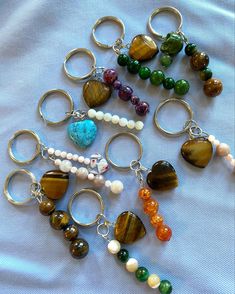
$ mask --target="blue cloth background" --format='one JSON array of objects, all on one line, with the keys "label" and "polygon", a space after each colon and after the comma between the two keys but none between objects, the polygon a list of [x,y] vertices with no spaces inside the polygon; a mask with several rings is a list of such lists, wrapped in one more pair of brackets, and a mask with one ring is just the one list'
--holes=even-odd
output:
[{"label": "blue cloth background", "polygon": [[[0,0],[0,113],[1,119],[0,136],[0,163],[1,167],[0,188],[7,174],[16,167],[7,155],[7,143],[11,135],[18,129],[31,128],[39,133],[46,144],[75,153],[76,148],[68,139],[65,125],[57,128],[46,127],[37,115],[36,108],[39,97],[46,91],[53,88],[61,88],[70,92],[75,101],[76,107],[85,107],[82,98],[82,84],[76,84],[68,80],[62,70],[62,63],[68,51],[77,47],[84,47],[92,49],[96,56],[98,65],[108,67],[117,67],[114,53],[110,50],[102,50],[94,45],[90,37],[91,27],[97,18],[107,15],[114,15],[120,17],[126,25],[126,42],[130,41],[135,34],[147,32],[146,24],[148,16],[154,8],[167,5],[175,6],[182,12],[184,19],[183,30],[188,37],[210,56],[210,64],[215,76],[223,80],[224,90],[221,96],[211,99],[204,96],[202,90],[202,84],[196,73],[189,68],[189,61],[182,52],[167,73],[176,79],[187,78],[192,86],[186,98],[194,109],[195,117],[205,131],[215,135],[219,140],[228,143],[234,155],[234,2],[230,0],[184,1],[170,1],[134,0],[130,1],[86,0],[61,1],[31,0],[22,1],[12,0]],[[160,159],[165,159],[171,162],[177,170],[180,183],[176,190],[163,193],[154,193],[160,204],[160,212],[173,230],[173,236],[170,242],[162,244],[156,238],[147,218],[142,212],[141,205],[137,197],[138,186],[132,174],[119,173],[113,169],[108,173],[111,179],[122,179],[126,189],[120,197],[109,196],[103,191],[107,209],[106,214],[113,221],[121,211],[130,209],[140,215],[147,228],[148,233],[146,237],[129,248],[131,256],[135,257],[152,272],[172,282],[175,294],[234,294],[234,178],[222,159],[215,157],[204,171],[197,169],[184,162],[179,153],[181,144],[186,140],[186,135],[175,139],[162,136],[153,125],[152,116],[155,108],[162,99],[172,95],[167,91],[156,88],[127,74],[124,69],[118,68],[120,79],[133,86],[136,94],[148,101],[151,106],[151,114],[145,119],[146,127],[140,135],[144,145],[143,163],[148,166]],[[17,207],[10,205],[2,195],[0,202],[0,294],[36,293],[81,293],[109,293],[136,294],[157,292],[138,282],[116,259],[107,252],[104,240],[95,234],[95,227],[87,230],[81,229],[81,235],[90,242],[90,253],[87,258],[80,261],[75,260],[70,256],[67,243],[63,239],[61,232],[52,230],[46,217],[39,214],[37,206]],[[106,140],[119,130],[98,122],[99,133],[94,145],[83,154],[88,155],[95,151],[103,152]],[[126,104],[117,99],[113,98],[101,109],[136,119],[132,112],[125,108]],[[44,172],[53,168],[47,161],[37,160],[28,168],[35,173],[38,179]],[[58,207],[65,207],[71,194],[88,183],[79,184],[72,178],[69,191]],[[55,106],[48,102],[48,109],[55,108],[54,117],[63,112],[62,101],[54,100]],[[107,39],[111,40],[118,33],[114,27],[108,25],[105,29]],[[20,176],[17,185],[11,188],[19,194],[27,189]],[[33,150],[32,141],[24,139],[25,155]],[[178,124],[183,115],[175,111],[173,116],[164,122],[170,123],[174,119]],[[152,69],[159,67],[159,58],[149,63]],[[175,23],[169,22],[164,32],[170,31]],[[86,72],[85,65],[77,63],[79,70]],[[120,158],[123,154],[123,148],[119,148],[116,156]],[[95,205],[86,208],[90,214]],[[72,68],[76,71],[75,60]]]}]

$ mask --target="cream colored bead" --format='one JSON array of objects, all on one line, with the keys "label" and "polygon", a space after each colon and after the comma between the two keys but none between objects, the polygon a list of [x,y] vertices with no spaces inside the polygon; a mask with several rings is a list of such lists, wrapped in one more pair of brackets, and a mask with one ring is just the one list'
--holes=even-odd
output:
[{"label": "cream colored bead", "polygon": [[211,135],[209,135],[208,139],[212,144],[214,142],[215,138],[215,136]]},{"label": "cream colored bead", "polygon": [[119,125],[122,127],[126,127],[128,122],[126,118],[121,118],[119,121]]},{"label": "cream colored bead", "polygon": [[96,114],[96,119],[100,121],[103,120],[104,116],[104,113],[102,111],[98,111]]},{"label": "cream colored bead", "polygon": [[66,173],[70,172],[70,171],[72,167],[72,163],[68,160],[63,160],[60,165],[59,167],[62,172],[66,172]]},{"label": "cream colored bead", "polygon": [[227,156],[230,152],[230,147],[225,143],[221,143],[217,146],[216,150],[216,154],[222,157]]},{"label": "cream colored bead", "polygon": [[106,180],[105,182],[105,186],[106,188],[110,188],[112,183],[111,182],[110,180]]},{"label": "cream colored bead", "polygon": [[51,155],[53,155],[55,151],[53,148],[49,148],[48,150],[48,154]]},{"label": "cream colored bead", "polygon": [[92,109],[89,109],[88,112],[88,117],[91,118],[95,118],[96,116],[96,110]]},{"label": "cream colored bead", "polygon": [[111,113],[105,113],[104,116],[104,121],[109,122],[112,120],[112,116]]},{"label": "cream colored bead", "polygon": [[120,119],[118,115],[113,115],[112,118],[112,123],[114,124],[118,124]]},{"label": "cream colored bead", "polygon": [[160,283],[161,282],[159,277],[155,274],[151,274],[148,278],[147,282],[150,288],[155,289],[159,287]]},{"label": "cream colored bead", "polygon": [[118,180],[116,180],[112,182],[110,188],[112,193],[116,194],[120,194],[123,190],[124,187],[122,182]]},{"label": "cream colored bead", "polygon": [[68,160],[71,160],[73,158],[73,154],[72,153],[68,153],[66,157],[67,157]]},{"label": "cream colored bead", "polygon": [[81,163],[83,163],[85,158],[83,156],[79,156],[78,158],[78,162]]},{"label": "cream colored bead", "polygon": [[129,120],[127,124],[127,127],[130,129],[134,129],[135,125],[135,121],[131,120]]},{"label": "cream colored bead", "polygon": [[73,161],[77,161],[79,156],[76,154],[74,154],[72,158]]},{"label": "cream colored bead", "polygon": [[84,160],[84,164],[87,165],[91,164],[90,163],[90,159],[89,158],[85,158]]},{"label": "cream colored bead", "polygon": [[134,258],[129,258],[129,259],[126,264],[126,268],[128,272],[135,272],[138,268],[139,264],[138,266],[138,261]]},{"label": "cream colored bead", "polygon": [[62,157],[60,158],[66,158],[67,156],[67,152],[63,151],[62,151],[60,156]]},{"label": "cream colored bead", "polygon": [[92,180],[90,181],[94,180],[95,176],[95,175],[91,173],[89,174],[88,175],[88,180]]},{"label": "cream colored bead", "polygon": [[71,173],[76,174],[77,170],[77,167],[72,167],[71,169]]},{"label": "cream colored bead", "polygon": [[232,154],[227,154],[229,155],[225,156],[225,158],[227,161],[231,161],[233,158]]},{"label": "cream colored bead", "polygon": [[116,254],[120,251],[121,247],[120,243],[116,240],[111,240],[108,244],[108,251],[112,254]]},{"label": "cream colored bead", "polygon": [[59,150],[55,150],[55,156],[59,157],[61,155],[61,151]]},{"label": "cream colored bead", "polygon": [[135,128],[139,131],[143,129],[144,125],[145,124],[141,121],[137,121],[135,124]]},{"label": "cream colored bead", "polygon": [[77,170],[77,174],[76,172],[78,178],[83,179],[87,179],[88,175],[88,170],[86,168],[82,167],[81,167]]},{"label": "cream colored bead", "polygon": [[61,162],[61,160],[60,159],[56,159],[54,162],[54,163],[56,166],[60,166]]},{"label": "cream colored bead", "polygon": [[217,147],[220,143],[220,141],[216,139],[217,140],[214,140],[213,144]]}]

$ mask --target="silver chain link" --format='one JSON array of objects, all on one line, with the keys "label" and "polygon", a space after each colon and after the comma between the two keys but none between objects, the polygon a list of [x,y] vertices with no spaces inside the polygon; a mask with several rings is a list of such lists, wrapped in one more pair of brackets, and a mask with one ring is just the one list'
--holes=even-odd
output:
[{"label": "silver chain link", "polygon": [[184,126],[186,128],[188,128],[188,132],[190,139],[198,138],[203,137],[207,138],[210,135],[202,130],[202,129],[195,120],[187,120]]},{"label": "silver chain link", "polygon": [[143,166],[140,161],[134,160],[132,160],[130,164],[130,169],[135,172],[136,177],[140,185],[140,187],[143,187],[145,182],[144,179],[143,172],[145,172],[149,170],[149,169]]}]

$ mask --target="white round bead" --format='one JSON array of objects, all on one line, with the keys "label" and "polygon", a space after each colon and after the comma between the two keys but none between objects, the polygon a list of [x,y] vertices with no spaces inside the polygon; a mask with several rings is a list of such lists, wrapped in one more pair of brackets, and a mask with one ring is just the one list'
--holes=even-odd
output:
[{"label": "white round bead", "polygon": [[62,172],[68,172],[70,171],[72,167],[72,163],[68,160],[63,160],[60,165],[59,167]]},{"label": "white round bead", "polygon": [[104,182],[104,177],[101,175],[96,175],[94,179],[94,185],[97,187],[102,187],[103,186],[105,181]]},{"label": "white round bead", "polygon": [[121,118],[119,121],[119,125],[122,127],[126,127],[128,122],[129,121],[125,118]]},{"label": "white round bead", "polygon": [[105,187],[110,188],[112,183],[111,182],[110,180],[106,180],[105,183]]},{"label": "white round bead", "polygon": [[48,154],[51,155],[53,155],[55,151],[53,148],[49,148],[48,150]]},{"label": "white round bead", "polygon": [[109,113],[105,113],[104,116],[104,121],[109,122],[111,121],[112,117],[113,116]]},{"label": "white round bead", "polygon": [[135,258],[131,258],[127,261],[126,266],[126,268],[128,272],[135,272],[138,268],[139,264],[138,266],[138,262]]},{"label": "white round bead", "polygon": [[61,151],[59,150],[55,150],[55,156],[59,157],[61,155]]},{"label": "white round bead", "polygon": [[225,156],[225,158],[227,161],[231,161],[233,158],[232,154],[227,154],[229,155]]},{"label": "white round bead", "polygon": [[147,282],[150,288],[155,289],[159,287],[161,281],[160,280],[159,276],[158,276],[155,274],[151,274],[148,278]]},{"label": "white round bead", "polygon": [[102,111],[98,111],[97,113],[96,111],[96,119],[101,121],[101,119],[102,121],[104,117],[104,113]]},{"label": "white round bead", "polygon": [[217,146],[216,151],[217,155],[221,156],[222,157],[227,156],[230,152],[230,147],[225,143],[221,143]]},{"label": "white round bead", "polygon": [[76,154],[74,154],[72,158],[73,161],[77,161],[78,159],[78,155]]},{"label": "white round bead", "polygon": [[96,110],[92,109],[89,109],[87,115],[88,113],[89,118],[95,118],[96,116]]},{"label": "white round bead", "polygon": [[72,172],[70,173],[76,174],[77,170],[77,167],[72,167],[70,171]]},{"label": "white round bead", "polygon": [[73,158],[73,154],[72,153],[68,153],[67,155],[67,159],[70,160]]},{"label": "white round bead", "polygon": [[213,144],[217,147],[220,143],[220,141],[216,139],[217,140],[214,140]]},{"label": "white round bead", "polygon": [[127,127],[130,129],[134,129],[135,125],[135,121],[131,120],[129,120],[127,124]]},{"label": "white round bead", "polygon": [[112,120],[111,120],[113,124],[118,124],[120,119],[118,115],[113,115],[112,118]]},{"label": "white round bead", "polygon": [[60,159],[56,159],[54,162],[55,165],[58,166],[61,164],[61,160]]},{"label": "white round bead", "polygon": [[81,167],[77,170],[77,174],[76,172],[78,178],[83,179],[87,179],[88,175],[88,170],[86,168],[82,167]]},{"label": "white round bead", "polygon": [[124,187],[122,182],[118,180],[116,180],[111,183],[111,187],[110,188],[112,193],[116,194],[120,194],[123,190]]},{"label": "white round bead", "polygon": [[85,158],[84,160],[84,164],[87,165],[91,164],[90,163],[90,159],[89,158]]},{"label": "white round bead", "polygon": [[108,244],[108,251],[112,254],[116,254],[120,251],[121,247],[120,243],[116,240],[111,240]]},{"label": "white round bead", "polygon": [[63,151],[62,151],[60,156],[63,158],[66,158],[67,156],[67,152]]},{"label": "white round bead", "polygon": [[78,158],[78,162],[81,163],[85,162],[84,161],[84,157],[83,156],[79,156]]},{"label": "white round bead", "polygon": [[92,180],[90,181],[94,180],[95,176],[95,175],[91,173],[89,174],[88,175],[88,180]]},{"label": "white round bead", "polygon": [[208,139],[212,144],[214,142],[215,138],[215,136],[211,135],[209,135]]},{"label": "white round bead", "polygon": [[137,130],[139,131],[143,129],[144,125],[145,124],[141,121],[137,121],[135,124],[136,131]]}]

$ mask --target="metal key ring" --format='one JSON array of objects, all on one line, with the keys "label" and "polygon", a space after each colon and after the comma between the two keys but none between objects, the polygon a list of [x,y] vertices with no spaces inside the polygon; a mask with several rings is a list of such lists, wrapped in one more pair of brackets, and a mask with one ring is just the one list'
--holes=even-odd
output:
[{"label": "metal key ring", "polygon": [[100,18],[95,22],[95,23],[92,29],[92,36],[93,40],[99,47],[108,49],[112,48],[115,44],[115,42],[112,44],[111,45],[102,43],[99,41],[98,40],[95,34],[97,27],[101,24],[107,21],[112,21],[120,26],[121,30],[121,36],[117,39],[124,39],[125,33],[125,26],[121,19],[118,18],[114,16],[105,16]]},{"label": "metal key ring", "polygon": [[72,98],[65,90],[59,89],[52,89],[43,94],[38,103],[38,111],[42,119],[45,121],[47,125],[52,126],[59,125],[67,121],[70,117],[71,116],[66,115],[65,118],[59,121],[51,121],[46,118],[44,114],[42,109],[43,103],[50,95],[55,94],[62,94],[69,102],[69,111],[64,112],[67,113],[72,113],[72,112],[74,109],[74,103]]},{"label": "metal key ring", "polygon": [[185,101],[181,99],[175,98],[171,98],[165,100],[160,103],[155,111],[154,116],[154,121],[157,128],[163,133],[169,136],[175,137],[173,136],[178,136],[186,132],[190,129],[190,124],[185,124],[182,130],[181,131],[173,132],[167,130],[162,127],[161,126],[158,120],[158,115],[160,111],[163,107],[164,106],[169,103],[177,103],[182,104],[188,113],[189,115],[189,119],[186,121],[193,121],[193,112],[189,104]]},{"label": "metal key ring", "polygon": [[133,160],[131,160],[128,166],[120,166],[112,161],[109,155],[109,149],[112,142],[117,138],[122,136],[126,136],[130,137],[138,144],[139,150],[139,155],[137,159],[134,161],[138,162],[141,160],[143,153],[143,148],[142,144],[140,140],[137,136],[132,133],[128,132],[121,132],[112,136],[107,142],[105,146],[105,155],[106,159],[113,167],[124,170],[130,170],[131,168],[131,162],[133,162]]},{"label": "metal key ring", "polygon": [[8,201],[13,204],[19,206],[25,205],[26,204],[33,200],[35,198],[31,196],[25,199],[26,200],[18,201],[14,200],[14,197],[10,194],[9,190],[9,186],[11,181],[15,175],[20,174],[25,174],[29,176],[32,182],[32,184],[36,184],[37,182],[35,177],[33,173],[25,169],[18,169],[13,171],[6,177],[6,179],[4,185],[4,194]]},{"label": "metal key ring", "polygon": [[[41,144],[42,144],[39,136],[33,131],[26,129],[22,129],[24,130],[20,130],[14,133],[13,135],[10,139],[8,143],[8,152],[11,159],[16,163],[20,165],[22,165],[29,164],[41,154]],[[18,137],[24,134],[25,134],[32,136],[34,140],[35,140],[37,144],[36,145],[35,152],[31,158],[27,160],[23,161],[24,160],[18,160],[15,155],[12,149],[14,143],[17,138]]]},{"label": "metal key ring", "polygon": [[[72,80],[77,82],[78,81],[83,81],[91,77],[93,74],[95,70],[96,66],[96,58],[94,54],[89,49],[83,48],[76,48],[72,50],[66,55],[63,65],[64,71],[67,76]],[[88,55],[92,60],[93,63],[92,66],[91,70],[86,74],[82,76],[77,76],[70,74],[68,69],[67,68],[67,63],[70,58],[75,55],[80,53],[84,53]]]},{"label": "metal key ring", "polygon": [[[74,222],[81,226],[86,227],[90,227],[98,223],[100,219],[104,213],[104,204],[102,196],[97,192],[93,190],[88,188],[85,188],[79,191],[74,194],[73,194],[69,201],[68,206],[68,210]],[[95,220],[89,223],[83,223],[76,219],[72,212],[72,207],[73,203],[76,198],[81,196],[81,195],[85,193],[89,193],[96,197],[98,199],[100,206],[100,213],[96,216]]]},{"label": "metal key ring", "polygon": [[169,12],[174,14],[177,18],[179,23],[178,27],[176,31],[176,33],[180,33],[183,23],[183,19],[182,15],[179,11],[179,10],[174,7],[170,6],[165,6],[167,7],[162,7],[155,9],[149,17],[148,22],[148,27],[149,31],[159,39],[162,40],[163,40],[167,37],[159,33],[155,30],[153,28],[152,24],[151,24],[154,17],[158,14],[162,12]]}]

